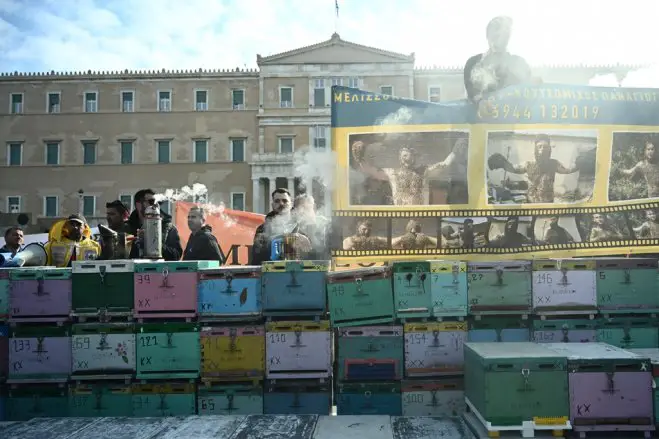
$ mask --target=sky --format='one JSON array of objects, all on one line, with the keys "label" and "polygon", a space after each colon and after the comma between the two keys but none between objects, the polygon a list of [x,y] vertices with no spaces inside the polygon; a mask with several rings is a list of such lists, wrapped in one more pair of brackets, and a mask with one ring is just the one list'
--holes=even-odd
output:
[{"label": "sky", "polygon": [[659,14],[659,0],[546,0],[339,0],[339,19],[335,20],[335,0],[0,0],[0,72],[148,69],[215,69],[256,68],[256,54],[266,56],[327,40],[336,29],[344,40],[406,54],[415,52],[417,66],[463,66],[468,56],[486,50],[485,26],[493,16],[508,15],[514,19],[514,27],[510,50],[525,57],[532,64],[613,64],[617,63],[650,64],[659,60],[656,25]]}]

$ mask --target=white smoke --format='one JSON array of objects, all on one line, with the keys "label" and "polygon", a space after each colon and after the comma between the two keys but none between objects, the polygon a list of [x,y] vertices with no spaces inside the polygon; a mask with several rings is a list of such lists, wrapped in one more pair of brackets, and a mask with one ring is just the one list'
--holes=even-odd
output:
[{"label": "white smoke", "polygon": [[155,194],[155,198],[158,203],[168,201],[173,204],[174,202],[183,201],[194,202],[205,211],[206,215],[216,215],[220,217],[228,227],[232,227],[236,223],[226,212],[226,207],[224,201],[217,204],[211,203],[210,204],[208,190],[204,184],[195,183],[191,186],[186,185],[178,189],[167,189],[162,193]]},{"label": "white smoke", "polygon": [[398,125],[405,125],[412,119],[413,115],[412,111],[407,107],[403,106],[393,113],[391,113],[379,121],[379,125],[383,126]]},{"label": "white smoke", "polygon": [[613,73],[602,75],[598,75],[592,78],[589,82],[589,86],[610,87],[637,88],[659,88],[659,62],[648,67],[635,70],[630,72],[625,77],[619,77]]}]

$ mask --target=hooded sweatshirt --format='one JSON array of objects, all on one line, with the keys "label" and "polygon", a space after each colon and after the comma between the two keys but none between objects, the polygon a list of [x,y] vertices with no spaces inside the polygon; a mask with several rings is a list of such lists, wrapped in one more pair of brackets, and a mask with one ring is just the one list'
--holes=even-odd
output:
[{"label": "hooded sweatshirt", "polygon": [[[163,241],[162,248],[162,255],[164,260],[169,261],[176,261],[180,260],[183,252],[179,234],[177,229],[172,223],[172,217],[165,213],[161,213],[162,223],[162,237]],[[136,210],[134,210],[126,223],[126,232],[137,237],[137,230],[143,227],[140,223],[139,216]],[[138,245],[131,245],[130,259],[138,259],[140,246]]]},{"label": "hooded sweatshirt", "polygon": [[216,238],[212,233],[212,227],[206,223],[201,229],[196,232],[191,234],[189,238],[183,254],[183,260],[194,260],[219,261],[222,265],[223,261],[222,253]]}]

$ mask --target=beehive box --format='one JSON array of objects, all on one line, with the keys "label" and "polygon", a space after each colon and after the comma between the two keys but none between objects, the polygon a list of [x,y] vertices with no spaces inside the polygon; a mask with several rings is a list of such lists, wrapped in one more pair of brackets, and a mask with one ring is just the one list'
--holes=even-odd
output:
[{"label": "beehive box", "polygon": [[653,349],[630,349],[629,351],[644,357],[649,358],[652,365],[652,372],[654,383],[653,387],[654,409],[654,416],[655,424],[659,424],[659,348]]},{"label": "beehive box", "polygon": [[135,326],[131,323],[85,323],[72,325],[72,378],[105,379],[117,377],[129,379],[136,373],[136,341]]},{"label": "beehive box", "polygon": [[326,378],[331,375],[332,367],[332,339],[329,325],[329,321],[282,321],[278,322],[267,322],[266,327],[266,378],[271,379],[287,379]]},{"label": "beehive box", "polygon": [[659,288],[659,283],[657,277],[657,260],[646,258],[605,258],[597,260],[597,302],[600,312],[605,314],[639,312],[650,312],[659,310],[659,296],[657,292]]},{"label": "beehive box", "polygon": [[2,383],[7,379],[9,363],[9,326],[0,324],[0,383]]},{"label": "beehive box", "polygon": [[331,406],[331,384],[327,381],[323,381],[318,379],[296,380],[289,379],[287,380],[268,380],[265,382],[264,401],[264,414],[269,415],[329,415]]},{"label": "beehive box", "polygon": [[200,321],[210,322],[211,321],[244,320],[258,319],[261,315],[262,306],[261,291],[261,266],[243,266],[241,267],[224,267],[203,269],[199,269],[198,298],[198,317]]},{"label": "beehive box", "polygon": [[595,342],[597,338],[597,321],[586,319],[554,319],[550,320],[535,320],[533,323],[533,341],[540,343],[554,343],[558,342],[571,343]]},{"label": "beehive box", "polygon": [[67,386],[60,384],[25,384],[14,388],[10,388],[8,393],[7,406],[7,421],[27,421],[33,418],[42,417],[51,417],[55,418],[68,416],[68,395]]},{"label": "beehive box", "polygon": [[74,417],[129,417],[133,415],[132,404],[132,389],[130,384],[115,382],[98,382],[100,383],[70,385],[68,401],[69,407],[69,416]]},{"label": "beehive box", "polygon": [[552,343],[545,346],[567,357],[570,403],[570,419],[575,431],[609,431],[614,429],[619,431],[654,430],[652,383],[652,376],[649,358],[603,343],[586,343],[578,344]]},{"label": "beehive box", "polygon": [[404,373],[405,377],[421,377],[436,376],[462,373],[464,364],[463,353],[463,345],[467,338],[467,322],[441,322],[439,323],[405,323],[404,328],[405,350],[405,368]]},{"label": "beehive box", "polygon": [[659,347],[659,331],[657,319],[649,316],[647,318],[641,317],[629,317],[618,316],[610,318],[601,318],[598,322],[597,341],[610,344],[625,349],[652,348]]},{"label": "beehive box", "polygon": [[488,429],[505,426],[517,426],[521,428],[524,422],[554,426],[558,429],[569,428],[569,403],[567,365],[567,358],[544,345],[527,342],[515,343],[465,343],[465,397],[467,403],[475,414],[483,420]]},{"label": "beehive box", "polygon": [[395,382],[349,382],[339,383],[338,388],[337,411],[337,415],[381,415],[400,416],[402,411],[401,398],[401,383],[397,381]]},{"label": "beehive box", "polygon": [[531,263],[527,261],[503,261],[499,262],[468,262],[468,279],[469,283],[468,290],[469,314],[518,314],[530,314],[532,307]]},{"label": "beehive box", "polygon": [[431,285],[431,263],[428,261],[393,262],[393,282],[394,302],[396,317],[403,321],[408,318],[428,318],[431,314],[432,308]]},{"label": "beehive box", "polygon": [[142,261],[135,264],[134,283],[134,309],[136,318],[194,318],[197,310],[197,297],[198,269],[203,268],[218,267],[219,261]]},{"label": "beehive box", "polygon": [[229,326],[213,327],[202,327],[200,340],[201,348],[201,374],[202,380],[209,380],[262,379],[265,374],[265,330],[263,326]]},{"label": "beehive box", "polygon": [[404,349],[403,326],[365,326],[359,327],[346,328],[339,330],[338,345],[338,379],[349,381],[363,381],[400,380],[402,376],[404,363]]},{"label": "beehive box", "polygon": [[99,316],[116,317],[128,317],[133,315],[134,299],[134,262],[130,260],[114,260],[112,261],[73,261],[72,266],[72,313],[82,318],[94,318]]},{"label": "beehive box", "polygon": [[550,260],[538,260],[533,262],[532,286],[533,302],[533,309],[536,314],[579,313],[595,313],[597,308],[595,260],[574,260],[552,259]]},{"label": "beehive box", "polygon": [[329,261],[270,261],[262,264],[262,298],[263,314],[271,316],[284,316],[318,315],[326,313],[326,277],[329,267]]},{"label": "beehive box", "polygon": [[235,383],[226,383],[214,385],[203,385],[198,388],[197,406],[199,415],[256,415],[263,414],[263,387],[256,382],[237,382]]},{"label": "beehive box", "polygon": [[8,381],[13,382],[63,382],[67,381],[71,372],[71,341],[69,328],[52,325],[46,326],[19,326],[12,328],[10,341]]},{"label": "beehive box", "polygon": [[70,268],[39,267],[12,269],[10,276],[10,298],[11,320],[15,322],[51,322],[67,320],[71,311],[72,289],[72,273]]},{"label": "beehive box", "polygon": [[146,417],[157,417],[188,416],[196,414],[196,385],[191,383],[185,383],[169,382],[167,383],[135,384],[132,387],[132,402],[133,416],[141,418]]},{"label": "beehive box", "polygon": [[136,375],[138,379],[193,379],[199,377],[200,365],[200,336],[197,325],[192,323],[161,322],[163,323],[147,323],[138,325],[138,333],[136,343]]},{"label": "beehive box", "polygon": [[431,261],[431,282],[432,316],[437,318],[450,317],[463,317],[468,315],[468,291],[467,268],[466,262],[452,261]]},{"label": "beehive box", "polygon": [[331,322],[333,327],[339,327],[356,326],[372,324],[386,324],[394,322],[394,313],[392,277],[391,267],[385,266],[332,272],[328,273],[327,286],[327,292]]},{"label": "beehive box", "polygon": [[485,317],[481,320],[474,320],[469,323],[470,327],[468,333],[468,341],[473,342],[526,342],[530,341],[530,336],[529,321],[514,317]]},{"label": "beehive box", "polygon": [[402,416],[422,416],[445,417],[454,417],[461,416],[464,412],[465,405],[464,398],[464,380],[460,377],[452,377],[429,380],[406,380],[402,382]]}]

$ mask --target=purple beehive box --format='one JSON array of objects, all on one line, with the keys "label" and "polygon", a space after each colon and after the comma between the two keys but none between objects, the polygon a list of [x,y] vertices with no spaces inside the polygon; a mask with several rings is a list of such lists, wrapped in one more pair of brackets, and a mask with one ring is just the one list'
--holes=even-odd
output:
[{"label": "purple beehive box", "polygon": [[10,277],[10,322],[28,322],[32,323],[43,322],[59,322],[67,320],[71,310],[71,293],[72,289],[71,276],[71,269],[67,268],[37,267],[33,268],[24,268],[12,270]]}]

